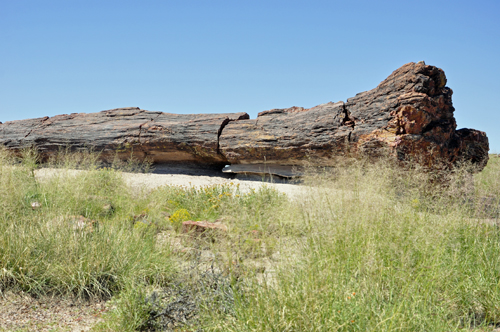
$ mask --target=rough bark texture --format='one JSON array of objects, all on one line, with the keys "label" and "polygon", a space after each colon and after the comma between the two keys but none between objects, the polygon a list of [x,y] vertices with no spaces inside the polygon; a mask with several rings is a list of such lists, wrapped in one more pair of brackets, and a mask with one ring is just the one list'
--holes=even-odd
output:
[{"label": "rough bark texture", "polygon": [[241,163],[245,164],[266,163],[282,165],[299,165],[306,160],[313,160],[317,163],[328,165],[333,163],[332,155],[355,155],[366,154],[370,155],[389,154],[401,159],[412,157],[427,165],[448,165],[465,160],[472,161],[481,169],[487,164],[489,145],[485,132],[469,129],[456,130],[456,124],[453,114],[454,110],[451,99],[452,90],[446,86],[446,77],[441,69],[421,63],[409,63],[395,71],[375,89],[358,94],[346,102],[328,103],[308,109],[297,107],[285,109],[275,109],[259,113],[257,119],[234,122],[227,125],[220,138],[220,150],[231,164]]},{"label": "rough bark texture", "polygon": [[196,163],[205,165],[242,164],[258,165],[263,163],[274,167],[301,165],[306,161],[326,165],[333,165],[335,156],[344,155],[354,156],[387,154],[402,160],[412,157],[426,165],[450,165],[462,161],[470,161],[476,164],[478,171],[484,167],[488,159],[488,140],[484,132],[471,129],[456,130],[456,123],[453,115],[452,90],[446,86],[446,77],[441,69],[421,63],[409,63],[395,71],[375,89],[358,94],[345,102],[327,103],[308,109],[297,107],[260,112],[258,118],[250,120],[247,113],[215,114],[173,114],[147,111],[136,108],[125,108],[86,114],[74,114],[0,123],[0,143],[10,149],[17,150],[27,146],[36,146],[44,158],[69,145],[73,150],[92,149],[101,153],[103,159],[136,157],[140,159],[147,158],[157,163]]},{"label": "rough bark texture", "polygon": [[204,163],[208,165],[226,164],[226,160],[219,152],[218,139],[223,127],[231,121],[248,118],[247,113],[215,114],[172,114],[160,112],[151,112],[135,108],[123,108],[104,111],[98,113],[61,115],[49,117],[8,122],[0,125],[0,143],[11,149],[18,150],[27,146],[36,146],[43,157],[47,157],[58,152],[61,148],[70,147],[75,151],[91,149],[101,153],[101,158],[105,160],[111,160],[116,157],[123,159],[133,157],[140,159],[148,158],[155,163]]}]

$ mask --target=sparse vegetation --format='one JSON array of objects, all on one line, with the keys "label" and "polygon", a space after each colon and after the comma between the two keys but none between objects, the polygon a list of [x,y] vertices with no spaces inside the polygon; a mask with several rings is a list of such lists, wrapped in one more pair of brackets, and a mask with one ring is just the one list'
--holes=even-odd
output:
[{"label": "sparse vegetation", "polygon": [[[303,196],[292,200],[270,187],[244,192],[235,184],[200,187],[163,187],[153,190],[134,190],[126,185],[119,170],[100,167],[92,154],[80,158],[64,153],[52,162],[61,169],[56,175],[41,180],[34,175],[39,163],[34,150],[26,150],[20,160],[0,149],[0,291],[22,292],[34,296],[52,295],[69,297],[110,299],[110,310],[95,327],[95,331],[167,330],[190,331],[471,331],[492,331],[500,322],[500,232],[499,228],[500,158],[493,157],[482,173],[471,176],[464,167],[444,176],[413,169],[404,171],[385,162],[354,161],[324,172],[312,172],[305,178]],[[228,228],[226,236],[214,240],[194,239],[180,233],[180,224],[187,219],[223,222]],[[72,171],[77,165],[87,171]]]}]

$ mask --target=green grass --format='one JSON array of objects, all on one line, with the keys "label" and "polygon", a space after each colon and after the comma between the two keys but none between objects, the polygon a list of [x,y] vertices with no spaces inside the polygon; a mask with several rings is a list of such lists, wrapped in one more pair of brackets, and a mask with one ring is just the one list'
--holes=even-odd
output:
[{"label": "green grass", "polygon": [[[312,172],[305,178],[303,195],[293,200],[268,187],[244,193],[237,185],[218,185],[199,188],[164,186],[149,192],[126,187],[119,170],[98,167],[92,154],[81,159],[66,154],[55,164],[62,168],[56,176],[40,181],[35,178],[33,171],[37,166],[36,154],[26,150],[22,164],[4,150],[0,152],[0,289],[24,292],[35,296],[48,295],[112,298],[113,308],[94,331],[132,331],[146,328],[157,309],[150,299],[153,292],[169,290],[165,306],[180,298],[196,306],[196,316],[186,325],[179,324],[178,331],[192,331],[200,328],[204,331],[471,331],[491,331],[500,321],[500,232],[499,228],[500,158],[492,157],[484,171],[472,176],[463,168],[444,174],[429,173],[415,167],[404,171],[386,162],[356,161],[322,173]],[[190,240],[178,232],[183,219],[221,221],[228,226],[227,234],[212,241]],[[198,254],[180,252],[159,237],[167,232],[197,253],[212,253],[211,268],[206,267]],[[92,228],[75,229],[74,216],[81,216],[95,221]],[[84,164],[87,171],[68,175],[65,170]],[[42,205],[34,210],[31,205],[35,201]]]},{"label": "green grass", "polygon": [[[170,247],[157,247],[154,232],[135,232],[129,219],[135,206],[132,193],[125,185],[119,173],[111,169],[93,169],[71,176],[66,176],[63,171],[46,181],[36,181],[33,172],[35,165],[28,155],[21,165],[13,165],[6,152],[1,150],[0,195],[2,199],[0,207],[0,291],[15,289],[35,295],[73,295],[81,297],[109,297],[122,290],[129,280],[141,280],[145,282],[167,282],[175,270],[170,258]],[[89,225],[80,230],[74,220],[80,216],[87,218]],[[40,208],[32,209],[33,202],[41,204]],[[90,219],[95,222],[90,226]]]},{"label": "green grass", "polygon": [[486,216],[477,199],[478,193],[499,196],[497,191],[499,178],[489,174],[498,174],[498,161],[494,158],[484,173],[475,177],[476,186],[467,191],[461,184],[471,181],[468,173],[459,171],[451,175],[446,187],[436,182],[432,174],[425,174],[416,170],[406,172],[383,165],[358,164],[329,173],[310,177],[308,183],[314,186],[295,206],[301,216],[295,221],[308,226],[303,243],[295,248],[302,255],[278,269],[273,287],[256,283],[246,291],[238,293],[234,315],[229,319],[221,317],[213,318],[207,330],[224,331],[469,331],[471,327],[488,329],[500,322],[500,234],[497,225],[475,217],[498,218],[498,214]]}]

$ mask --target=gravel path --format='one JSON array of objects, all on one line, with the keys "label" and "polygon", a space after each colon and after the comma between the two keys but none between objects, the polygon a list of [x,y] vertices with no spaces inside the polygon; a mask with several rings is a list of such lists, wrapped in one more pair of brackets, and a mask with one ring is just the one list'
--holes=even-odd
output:
[{"label": "gravel path", "polygon": [[[279,181],[283,182],[283,180],[277,179],[268,179],[264,180],[258,176],[235,177],[221,172],[197,169],[183,169],[167,167],[157,168],[154,172],[145,174],[141,173],[122,173],[126,183],[133,187],[140,188],[153,189],[165,185],[197,187],[231,183],[235,184],[239,184],[239,187],[242,192],[247,192],[253,189],[257,190],[263,186],[271,187],[283,193],[287,194],[290,198],[294,198],[304,191],[304,187],[296,184],[286,183],[276,183]],[[49,168],[43,168],[36,171],[37,178],[41,179],[50,177],[64,172],[70,175],[86,171],[76,170],[64,170]]]},{"label": "gravel path", "polygon": [[240,190],[243,192],[247,192],[253,189],[257,190],[261,187],[265,186],[273,188],[292,197],[294,197],[300,193],[303,187],[294,184],[265,182],[265,181],[251,180],[229,179],[224,177],[195,175],[173,174],[146,174],[124,173],[125,181],[130,185],[134,187],[143,187],[152,189],[157,187],[166,185],[181,186],[192,186],[197,187],[232,183],[239,186]]}]

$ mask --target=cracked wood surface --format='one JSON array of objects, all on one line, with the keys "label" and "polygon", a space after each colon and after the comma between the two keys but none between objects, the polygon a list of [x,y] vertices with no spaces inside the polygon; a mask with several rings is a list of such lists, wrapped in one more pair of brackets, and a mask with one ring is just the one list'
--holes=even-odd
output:
[{"label": "cracked wood surface", "polygon": [[293,166],[311,162],[322,165],[333,165],[336,156],[343,155],[355,156],[365,154],[372,156],[387,154],[399,159],[416,158],[425,165],[444,164],[450,165],[464,160],[473,162],[481,169],[487,164],[489,147],[486,133],[472,129],[457,130],[451,97],[453,91],[446,86],[446,77],[441,69],[421,63],[408,63],[395,71],[374,89],[360,93],[344,102],[322,104],[309,109],[294,107],[261,112],[256,119],[250,119],[247,113],[209,114],[175,114],[145,111],[138,108],[124,108],[86,114],[72,114],[0,123],[0,143],[10,149],[18,150],[26,146],[36,146],[44,158],[68,146],[74,151],[90,149],[101,153],[101,159],[147,158],[155,163],[197,163],[209,166],[229,164],[263,164]]},{"label": "cracked wood surface", "polygon": [[228,124],[220,137],[220,149],[231,164],[251,164],[264,163],[283,165],[298,165],[312,161],[316,164],[331,165],[335,162],[333,156],[367,154],[373,156],[389,154],[398,159],[414,158],[426,165],[450,165],[464,160],[473,162],[481,169],[487,164],[489,146],[486,133],[472,129],[457,130],[451,98],[452,90],[446,86],[446,77],[441,69],[421,63],[408,63],[395,71],[385,80],[372,90],[360,93],[344,102],[323,104],[309,109],[294,107],[286,109],[275,109],[259,113],[257,119],[239,121]]},{"label": "cracked wood surface", "polygon": [[126,159],[132,156],[141,160],[147,158],[157,163],[194,162],[213,164],[223,164],[227,161],[219,152],[219,136],[222,129],[228,122],[248,117],[247,113],[211,114],[175,114],[145,111],[138,108],[122,108],[87,114],[83,113],[7,122],[0,126],[0,143],[13,150],[18,150],[26,146],[36,146],[41,155],[45,158],[67,147],[71,147],[72,151],[91,150],[101,153],[101,159],[111,160],[116,156],[121,159]]}]

